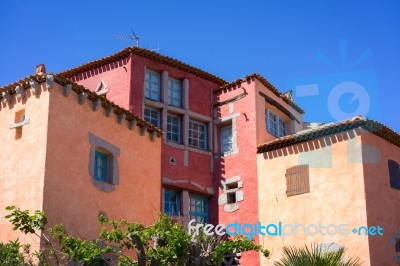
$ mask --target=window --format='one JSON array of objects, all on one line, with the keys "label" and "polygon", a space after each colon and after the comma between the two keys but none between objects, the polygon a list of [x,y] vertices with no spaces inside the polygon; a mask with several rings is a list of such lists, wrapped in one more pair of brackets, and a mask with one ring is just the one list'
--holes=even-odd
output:
[{"label": "window", "polygon": [[[15,121],[14,119],[15,124],[17,124],[23,122],[25,119],[25,109],[24,109],[17,111],[15,114]],[[15,140],[16,139],[21,139],[22,137],[22,126],[20,126],[16,128]]]},{"label": "window", "polygon": [[189,122],[189,144],[190,146],[202,149],[207,149],[206,140],[207,142],[206,133],[206,124],[199,122],[191,120]]},{"label": "window", "polygon": [[287,133],[287,125],[285,121],[284,121],[277,115],[271,111],[267,109],[266,108],[265,113],[266,121],[267,131],[273,135],[277,137],[281,137],[286,135]]},{"label": "window", "polygon": [[145,75],[145,88],[144,97],[155,101],[160,101],[160,74],[156,72],[150,70],[146,70]]},{"label": "window", "polygon": [[221,129],[221,152],[223,153],[228,152],[233,150],[233,143],[232,130],[232,126],[230,125],[222,128]]},{"label": "window", "polygon": [[392,160],[388,160],[388,164],[390,180],[390,187],[394,189],[400,190],[400,166],[396,161]]},{"label": "window", "polygon": [[116,186],[119,182],[118,158],[120,154],[120,149],[116,146],[90,133],[89,134],[90,151],[89,156],[89,166],[88,168],[92,183],[100,190],[108,193],[114,191]]},{"label": "window", "polygon": [[181,98],[181,81],[171,78],[169,78],[168,81],[168,104],[178,107],[181,107],[182,103]]},{"label": "window", "polygon": [[396,239],[396,241],[395,248],[396,252],[400,252],[400,239]]},{"label": "window", "polygon": [[106,182],[107,180],[107,170],[108,156],[104,153],[96,150],[95,155],[95,179],[101,181]]},{"label": "window", "polygon": [[190,204],[189,209],[190,220],[194,219],[196,222],[201,223],[207,223],[209,222],[208,199],[205,197],[195,195],[191,195],[189,196],[190,200]]},{"label": "window", "polygon": [[171,141],[175,142],[179,144],[180,142],[180,133],[181,129],[180,122],[180,117],[173,115],[168,114],[167,119],[167,139]]},{"label": "window", "polygon": [[309,177],[309,165],[298,165],[287,169],[286,172],[286,183],[287,189],[286,193],[288,197],[291,196],[300,194],[309,193],[310,192]]},{"label": "window", "polygon": [[159,110],[147,107],[145,107],[144,112],[144,119],[154,125],[158,127],[160,127],[160,112]]},{"label": "window", "polygon": [[165,190],[164,193],[164,213],[168,214],[169,215],[177,216],[180,215],[180,193],[175,191],[167,190]]},{"label": "window", "polygon": [[227,193],[227,204],[232,204],[237,202],[236,197],[236,192],[231,192],[233,193]]}]

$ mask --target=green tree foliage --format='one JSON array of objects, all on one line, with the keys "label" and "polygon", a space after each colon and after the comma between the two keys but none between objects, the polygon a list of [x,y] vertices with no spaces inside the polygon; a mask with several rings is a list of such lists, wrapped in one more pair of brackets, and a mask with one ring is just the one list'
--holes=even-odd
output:
[{"label": "green tree foliage", "polygon": [[[112,254],[118,257],[118,265],[123,266],[134,265],[143,266],[147,265],[154,266],[184,266],[189,265],[194,266],[221,265],[225,254],[236,252],[243,252],[251,250],[262,252],[267,258],[270,252],[263,249],[252,240],[247,240],[241,236],[230,239],[223,237],[214,237],[206,236],[203,232],[199,235],[189,234],[181,224],[175,223],[166,215],[161,214],[160,219],[150,226],[124,220],[109,220],[104,216],[99,216],[101,229],[97,239],[93,241],[85,240],[69,235],[62,224],[45,230],[47,218],[43,212],[37,210],[32,215],[27,211],[11,206],[6,209],[12,213],[6,216],[14,226],[14,230],[18,230],[26,234],[33,234],[40,238],[42,243],[40,250],[31,255],[29,246],[22,246],[16,241],[5,244],[0,244],[0,265],[26,266],[41,265],[64,265],[66,261],[71,260],[85,266],[97,265],[103,260],[104,254]],[[129,250],[134,250],[137,256],[134,258],[127,255]],[[110,262],[102,261],[108,265],[114,265]]]},{"label": "green tree foliage", "polygon": [[323,250],[322,246],[317,244],[312,244],[310,247],[306,246],[300,248],[292,246],[288,246],[283,248],[283,256],[279,262],[274,263],[275,266],[357,266],[361,265],[360,259],[356,258],[351,258],[344,261],[344,247],[340,247],[337,251],[327,251]]}]

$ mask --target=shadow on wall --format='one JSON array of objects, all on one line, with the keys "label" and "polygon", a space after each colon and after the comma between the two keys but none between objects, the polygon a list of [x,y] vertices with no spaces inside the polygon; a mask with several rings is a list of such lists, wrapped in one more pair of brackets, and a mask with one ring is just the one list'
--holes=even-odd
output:
[{"label": "shadow on wall", "polygon": [[307,152],[313,151],[324,150],[330,152],[330,154],[325,152],[318,155],[323,156],[329,156],[325,158],[318,158],[324,160],[328,160],[332,157],[331,150],[332,145],[341,142],[351,140],[355,140],[357,136],[362,134],[362,129],[355,129],[345,132],[343,132],[332,135],[311,140],[301,143],[286,147],[263,153],[264,160],[271,159],[269,160],[276,158],[296,154],[301,154]]}]

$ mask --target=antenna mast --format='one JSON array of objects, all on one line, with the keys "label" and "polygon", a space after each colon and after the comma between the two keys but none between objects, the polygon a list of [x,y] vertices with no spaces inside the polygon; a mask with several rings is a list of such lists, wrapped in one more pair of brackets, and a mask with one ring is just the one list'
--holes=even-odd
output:
[{"label": "antenna mast", "polygon": [[136,47],[139,47],[139,44],[140,36],[136,35],[134,31],[133,30],[132,28],[132,36],[126,35],[120,36],[116,36],[113,38],[120,39],[135,40],[136,42]]}]

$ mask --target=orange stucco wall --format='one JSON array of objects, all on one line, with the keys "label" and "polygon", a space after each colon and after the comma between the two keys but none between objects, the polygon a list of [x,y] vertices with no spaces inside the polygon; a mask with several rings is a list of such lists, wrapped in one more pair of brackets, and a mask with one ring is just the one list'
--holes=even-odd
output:
[{"label": "orange stucco wall", "polygon": [[[161,151],[161,141],[159,137],[152,142],[148,133],[141,137],[138,126],[132,132],[124,121],[121,125],[117,123],[115,114],[107,118],[102,107],[96,113],[91,109],[92,101],[88,100],[85,104],[79,105],[77,101],[77,94],[73,92],[67,99],[60,93],[62,87],[56,83],[51,92],[46,164],[44,195],[44,210],[49,216],[50,225],[63,222],[69,233],[88,239],[92,239],[96,237],[99,227],[97,220],[98,212],[104,212],[109,218],[116,219],[122,218],[147,224],[154,222],[160,209],[161,183],[160,175],[161,171],[160,161]],[[117,159],[119,166],[119,183],[113,192],[102,192],[92,183],[88,168],[90,147],[88,135],[90,133],[112,144],[120,149],[120,155]]]},{"label": "orange stucco wall", "polygon": [[[363,164],[354,159],[355,154],[361,154],[361,146],[348,147],[349,141],[360,142],[360,131],[349,131],[343,133],[310,141],[300,144],[258,155],[258,177],[259,213],[260,221],[265,225],[273,223],[315,225],[321,226],[348,224],[343,227],[350,231],[354,228],[367,225],[366,200],[363,175],[364,171]],[[365,265],[369,265],[368,235],[355,236],[351,231],[347,235],[333,234],[334,230],[331,226],[331,235],[323,231],[325,235],[320,234],[304,236],[301,228],[296,236],[292,235],[284,238],[280,236],[260,236],[260,243],[272,252],[270,260],[261,258],[261,265],[273,265],[274,261],[280,259],[283,246],[288,245],[302,246],[314,243],[329,243],[334,242],[347,247],[346,256],[358,256],[364,261]],[[309,173],[310,193],[286,197],[286,169],[293,166],[306,163],[310,165]],[[348,155],[350,150],[353,155]]]},{"label": "orange stucco wall", "polygon": [[394,256],[400,256],[395,251],[395,246],[390,243],[394,233],[400,233],[400,224],[399,220],[400,214],[400,191],[390,187],[390,180],[388,166],[388,159],[393,160],[400,163],[400,148],[370,133],[364,133],[359,144],[363,145],[363,160],[369,162],[364,164],[364,168],[366,200],[367,220],[368,226],[375,226],[379,225],[383,228],[384,236],[380,237],[369,236],[369,248],[371,265],[394,265]]},{"label": "orange stucco wall", "polygon": [[[21,100],[16,100],[15,93],[12,97],[12,101],[11,105],[6,104],[2,101],[0,104],[0,136],[2,152],[0,154],[0,184],[1,188],[0,199],[0,241],[5,242],[19,238],[21,242],[32,244],[34,248],[38,240],[32,236],[28,236],[12,230],[12,227],[8,220],[3,217],[10,212],[4,210],[6,206],[14,205],[22,209],[28,209],[32,212],[35,210],[42,210],[43,200],[43,190],[45,166],[48,115],[49,95],[46,91],[42,91],[39,96],[31,94],[30,90],[26,90],[26,98]],[[30,118],[29,124],[23,126],[22,133],[22,138],[15,140],[16,129],[9,129],[9,124],[14,123],[15,113],[21,109],[25,109],[25,116]]]}]

